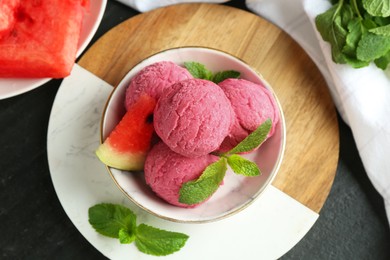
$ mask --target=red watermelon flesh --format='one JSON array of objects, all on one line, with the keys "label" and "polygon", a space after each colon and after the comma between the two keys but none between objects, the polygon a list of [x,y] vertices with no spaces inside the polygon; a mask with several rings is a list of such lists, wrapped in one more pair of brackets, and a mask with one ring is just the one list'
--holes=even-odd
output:
[{"label": "red watermelon flesh", "polygon": [[16,18],[15,15],[15,11],[17,8],[20,2],[20,0],[1,0],[0,9],[0,39],[4,36],[8,34],[13,29],[15,22]]},{"label": "red watermelon flesh", "polygon": [[153,112],[156,104],[155,99],[147,95],[142,95],[136,103],[129,109],[115,128],[98,148],[96,154],[103,163],[114,168],[122,170],[133,170],[135,171],[143,169],[146,156],[150,148],[154,130],[152,119]]},{"label": "red watermelon flesh", "polygon": [[14,11],[15,21],[10,31],[0,39],[0,77],[33,78],[39,77],[62,78],[70,74],[71,69],[75,61],[79,37],[80,36],[82,21],[88,1],[84,0],[26,0],[15,6]]}]

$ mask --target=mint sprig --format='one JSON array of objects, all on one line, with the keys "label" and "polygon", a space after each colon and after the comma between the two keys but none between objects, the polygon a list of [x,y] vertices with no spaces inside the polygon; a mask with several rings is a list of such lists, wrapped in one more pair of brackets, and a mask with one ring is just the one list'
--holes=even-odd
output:
[{"label": "mint sprig", "polygon": [[232,70],[221,71],[214,73],[206,68],[205,65],[197,62],[184,62],[185,67],[190,73],[194,78],[203,79],[211,81],[217,84],[228,78],[239,78],[240,76],[240,72]]},{"label": "mint sprig", "polygon": [[148,254],[158,256],[163,256],[168,255],[180,250],[185,244],[189,237],[185,234],[163,230],[144,224],[136,225],[136,215],[129,209],[121,205],[106,203],[101,203],[90,207],[88,212],[89,218],[89,222],[96,231],[101,234],[113,238],[118,238],[121,244],[128,244],[135,242],[136,247],[142,252]]},{"label": "mint sprig", "polygon": [[184,183],[181,188],[179,192],[179,202],[189,205],[193,205],[205,200],[209,197],[217,190],[221,183],[225,175],[227,167],[226,159],[222,157],[217,161],[211,164],[204,170],[202,174],[198,179]]},{"label": "mint sprig", "polygon": [[256,164],[238,155],[240,153],[248,152],[261,145],[265,141],[272,126],[272,119],[268,119],[260,125],[257,129],[250,134],[234,148],[227,152],[219,155],[221,157],[218,161],[211,164],[206,168],[198,179],[187,182],[183,184],[179,192],[179,202],[189,205],[191,205],[199,203],[210,197],[219,187],[226,173],[227,165],[230,166],[234,173],[250,177],[258,176],[261,175],[261,171]]}]

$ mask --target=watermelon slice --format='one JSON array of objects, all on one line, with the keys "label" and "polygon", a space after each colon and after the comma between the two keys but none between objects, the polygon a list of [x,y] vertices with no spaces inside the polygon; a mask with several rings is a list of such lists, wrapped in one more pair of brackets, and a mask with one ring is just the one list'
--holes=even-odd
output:
[{"label": "watermelon slice", "polygon": [[97,157],[106,165],[122,170],[133,170],[135,171],[143,169],[146,156],[150,148],[154,131],[152,119],[153,112],[156,105],[155,99],[145,94],[145,95],[140,96],[139,100],[129,109],[119,123],[99,147],[96,152]]},{"label": "watermelon slice", "polygon": [[62,78],[70,74],[71,69],[75,61],[79,37],[81,30],[82,20],[89,2],[86,0],[34,0],[24,1],[19,4],[11,0],[1,0],[6,2],[7,10],[0,11],[0,17],[6,21],[2,31],[2,36],[0,39],[0,77],[34,78],[39,77]]}]

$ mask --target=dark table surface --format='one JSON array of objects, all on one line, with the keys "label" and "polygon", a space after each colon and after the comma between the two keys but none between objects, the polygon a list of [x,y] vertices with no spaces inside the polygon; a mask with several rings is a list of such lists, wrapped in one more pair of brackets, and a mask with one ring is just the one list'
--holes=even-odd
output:
[{"label": "dark table surface", "polygon": [[[0,232],[0,259],[106,259],[77,230],[65,213],[54,190],[50,175],[47,159],[46,142],[48,122],[52,105],[61,80],[53,80],[40,87],[27,93],[0,101]],[[383,205],[383,200],[370,183],[358,154],[350,129],[340,119],[340,157],[335,180],[329,196],[321,212],[318,220],[304,238],[281,259],[390,259],[390,232],[389,225]],[[90,45],[111,28],[139,13],[113,0],[108,0],[108,4],[101,24]],[[232,0],[227,5],[247,10],[243,0]]]}]

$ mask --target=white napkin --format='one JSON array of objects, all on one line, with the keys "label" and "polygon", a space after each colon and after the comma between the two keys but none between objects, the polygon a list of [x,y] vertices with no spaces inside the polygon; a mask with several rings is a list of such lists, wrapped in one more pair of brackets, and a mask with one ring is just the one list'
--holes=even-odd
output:
[{"label": "white napkin", "polygon": [[[331,59],[329,44],[323,41],[317,31],[313,22],[315,16],[327,10],[330,6],[329,0],[246,0],[246,4],[249,9],[280,27],[299,43],[317,65],[324,77],[328,85],[336,106],[344,121],[350,126],[366,171],[375,188],[383,196],[388,218],[390,222],[390,96],[390,69],[383,71],[373,65],[360,69],[354,69],[346,65],[335,64]],[[220,3],[229,1],[227,0],[159,0],[117,0],[142,12],[159,7],[177,3],[194,2],[203,2]]]}]

